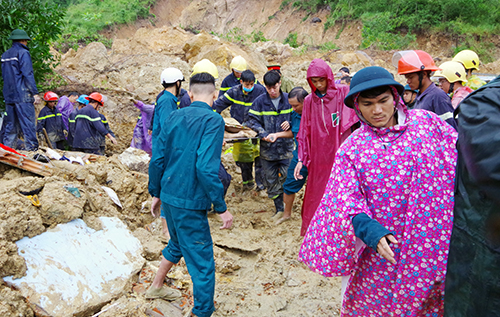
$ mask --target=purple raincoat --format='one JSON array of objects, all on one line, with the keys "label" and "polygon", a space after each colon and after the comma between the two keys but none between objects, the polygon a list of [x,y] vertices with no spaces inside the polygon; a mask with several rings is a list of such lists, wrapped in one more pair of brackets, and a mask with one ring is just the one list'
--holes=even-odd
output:
[{"label": "purple raincoat", "polygon": [[[343,101],[349,90],[349,86],[341,85],[335,85],[333,72],[326,62],[320,59],[314,59],[309,66],[307,73],[307,78],[312,91],[304,100],[302,118],[297,140],[299,145],[298,152],[298,157],[308,169],[309,173],[302,209],[302,219],[301,236],[305,234],[308,226],[322,198],[334,160],[337,150],[341,144],[351,133],[351,127],[359,121],[353,110],[345,106]],[[327,77],[327,94],[321,98],[315,94],[316,87],[311,83],[311,77]]]},{"label": "purple raincoat", "polygon": [[151,120],[155,107],[154,105],[146,105],[142,102],[138,101],[135,105],[141,112],[136,125],[134,129],[132,141],[130,146],[136,148],[143,150],[152,156],[152,137],[148,133],[148,126]]},{"label": "purple raincoat", "polygon": [[[398,107],[399,125],[387,128],[374,128],[363,122],[361,128],[354,132],[339,148],[327,187],[318,209],[309,227],[299,254],[299,260],[305,263],[313,270],[325,276],[348,276],[341,312],[341,316],[443,316],[444,283],[453,216],[455,167],[457,156],[456,148],[457,133],[451,126],[443,121],[435,114],[425,110],[407,110],[400,100]],[[351,218],[360,213],[365,213],[392,232],[398,243],[391,245],[397,264],[390,263],[355,237]]]},{"label": "purple raincoat", "polygon": [[72,112],[73,112],[74,108],[73,104],[70,102],[68,97],[66,96],[62,96],[59,100],[56,106],[57,110],[62,114],[62,117],[66,132],[67,131],[69,131],[69,117]]}]

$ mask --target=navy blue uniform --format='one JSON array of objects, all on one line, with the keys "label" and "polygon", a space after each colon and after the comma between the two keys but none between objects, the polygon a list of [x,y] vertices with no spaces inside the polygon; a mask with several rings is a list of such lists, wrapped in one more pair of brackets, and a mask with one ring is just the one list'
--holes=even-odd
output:
[{"label": "navy blue uniform", "polygon": [[[100,113],[99,114],[101,118],[101,121],[104,125],[108,133],[115,138],[116,137],[112,130],[110,129],[108,121],[104,115]],[[100,154],[104,156],[106,144],[105,136],[103,136],[99,135],[100,139]]]},{"label": "navy blue uniform", "polygon": [[4,82],[3,93],[6,105],[6,111],[8,114],[5,124],[4,139],[4,144],[10,147],[17,148],[17,136],[20,131],[24,134],[25,150],[37,151],[38,147],[38,142],[35,129],[36,121],[35,109],[33,104],[35,96],[38,92],[34,78],[32,63],[29,49],[24,45],[18,42],[13,42],[12,47],[3,54],[1,58],[2,75]]},{"label": "navy blue uniform", "polygon": [[451,103],[451,100],[445,92],[433,83],[423,92],[418,92],[414,105],[414,109],[422,109],[430,111],[436,113],[440,118],[448,123],[457,131],[457,125],[455,120],[453,116],[454,109]]},{"label": "navy blue uniform", "polygon": [[45,128],[53,148],[57,148],[62,150],[64,149],[65,137],[64,133],[65,127],[62,119],[62,115],[55,106],[52,110],[46,106],[41,109],[38,117],[36,131],[39,135],[43,130]]},{"label": "navy blue uniform", "polygon": [[76,124],[76,119],[75,121],[76,116],[78,113],[78,109],[74,109],[72,113],[69,115],[68,120],[68,130],[69,128],[67,140],[70,147],[73,147],[73,141],[75,132]]},{"label": "navy blue uniform", "polygon": [[247,121],[248,117],[248,112],[254,100],[259,96],[267,92],[264,87],[256,84],[251,92],[245,94],[242,88],[242,84],[238,84],[230,89],[216,100],[213,107],[218,113],[220,113],[227,108],[231,106],[230,113],[231,117],[237,120],[241,124]]},{"label": "navy blue uniform", "polygon": [[[219,92],[219,96],[217,97],[220,97],[231,88],[235,86],[240,84],[240,79],[239,79],[235,77],[233,72],[232,72],[227,76],[225,77],[221,84],[221,86]],[[262,87],[263,87],[258,81],[256,78],[255,83],[255,84],[259,85]]]},{"label": "navy blue uniform", "polygon": [[213,111],[207,103],[196,101],[191,106],[172,112],[164,123],[159,139],[155,146],[149,169],[149,191],[152,196],[161,198],[171,239],[162,253],[165,259],[176,264],[183,256],[193,283],[194,307],[193,314],[201,317],[210,316],[214,310],[215,270],[212,242],[207,216],[207,211],[213,203],[215,212],[220,213],[225,212],[227,208],[224,199],[223,186],[218,177],[224,130],[224,121],[221,116]]},{"label": "navy blue uniform", "polygon": [[[283,185],[286,179],[288,167],[292,156],[293,146],[293,140],[286,138],[279,138],[273,143],[261,140],[260,155],[263,169],[265,184],[267,189],[268,197],[274,200],[276,212],[281,212],[284,210],[283,197]],[[278,104],[276,108],[267,92],[255,99],[249,113],[249,119],[246,125],[256,131],[259,138],[267,137],[271,133],[282,132],[281,124],[286,121],[290,122],[292,108],[288,101],[288,94],[281,92]]]},{"label": "navy blue uniform", "polygon": [[73,146],[75,150],[79,150],[88,153],[99,154],[100,152],[101,136],[105,136],[108,132],[105,127],[98,111],[96,110],[89,104],[78,111],[77,115],[75,117],[75,132],[73,140]]}]

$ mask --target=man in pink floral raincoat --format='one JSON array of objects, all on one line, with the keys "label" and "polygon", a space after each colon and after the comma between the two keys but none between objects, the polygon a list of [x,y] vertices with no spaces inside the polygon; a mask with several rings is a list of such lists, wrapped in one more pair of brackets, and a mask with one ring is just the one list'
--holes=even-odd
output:
[{"label": "man in pink floral raincoat", "polygon": [[299,254],[299,259],[315,271],[326,276],[343,276],[343,293],[341,316],[442,316],[446,267],[452,225],[455,166],[457,154],[455,148],[457,132],[435,114],[425,110],[408,110],[400,98],[405,88],[395,81],[387,70],[375,66],[363,69],[354,76],[351,83],[351,90],[345,99],[345,104],[355,110],[363,124],[339,148],[327,187],[318,209],[309,227]]}]

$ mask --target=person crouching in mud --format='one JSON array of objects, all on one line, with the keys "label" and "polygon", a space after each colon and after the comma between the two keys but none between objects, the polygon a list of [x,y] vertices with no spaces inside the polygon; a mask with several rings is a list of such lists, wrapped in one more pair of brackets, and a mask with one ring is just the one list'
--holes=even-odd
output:
[{"label": "person crouching in mud", "polygon": [[347,106],[355,110],[362,124],[339,148],[323,198],[307,232],[298,257],[314,271],[326,276],[343,276],[342,284],[343,296],[341,316],[442,316],[446,268],[453,217],[455,168],[457,156],[456,147],[457,134],[453,127],[442,120],[434,113],[424,110],[408,110],[401,99],[405,87],[395,81],[387,70],[376,66],[363,69],[353,77],[350,91],[344,101]]}]

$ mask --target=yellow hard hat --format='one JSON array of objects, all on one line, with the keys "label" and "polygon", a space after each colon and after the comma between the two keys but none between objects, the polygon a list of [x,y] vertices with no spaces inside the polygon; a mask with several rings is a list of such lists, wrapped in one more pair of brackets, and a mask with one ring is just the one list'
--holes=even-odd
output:
[{"label": "yellow hard hat", "polygon": [[234,71],[242,72],[248,69],[246,60],[241,56],[237,56],[233,58],[230,64],[230,68],[236,70]]},{"label": "yellow hard hat", "polygon": [[210,61],[207,59],[202,59],[202,60],[196,63],[193,68],[193,73],[192,71],[191,77],[197,74],[202,73],[208,73],[212,75],[215,79],[218,79],[218,70],[215,64],[214,64]]},{"label": "yellow hard hat", "polygon": [[452,61],[459,62],[468,70],[469,69],[473,69],[478,70],[479,63],[480,61],[478,55],[474,51],[470,50],[463,50],[456,54]]},{"label": "yellow hard hat", "polygon": [[443,77],[447,79],[450,83],[453,83],[459,81],[463,82],[467,82],[466,77],[466,72],[463,65],[461,63],[453,61],[447,61],[438,67],[442,69],[440,71],[436,71],[434,75],[436,77]]}]

